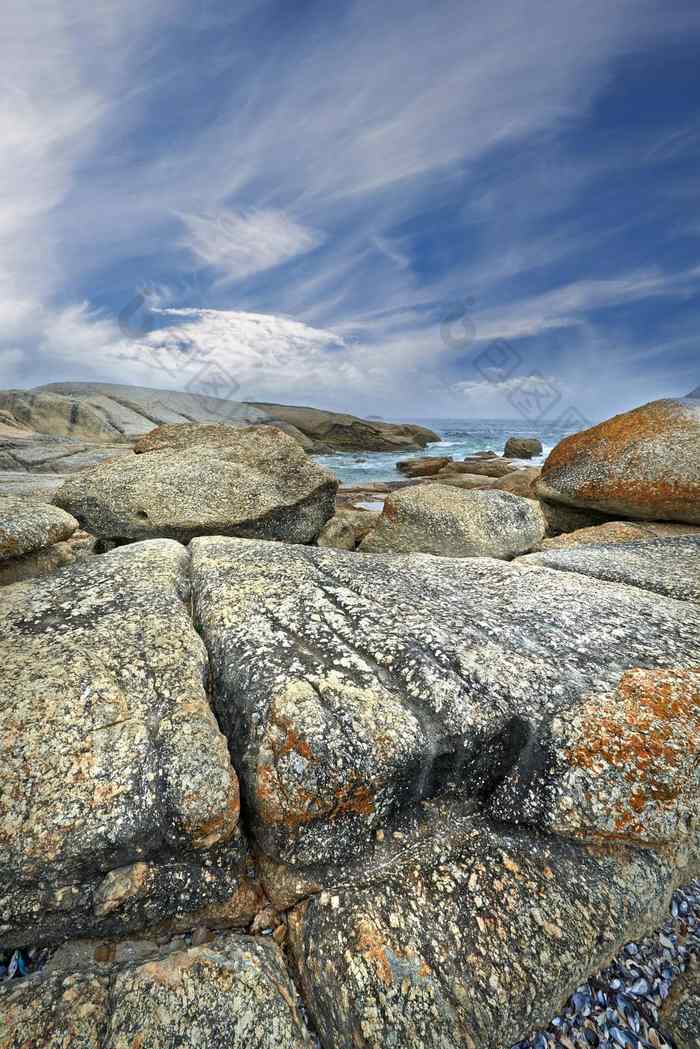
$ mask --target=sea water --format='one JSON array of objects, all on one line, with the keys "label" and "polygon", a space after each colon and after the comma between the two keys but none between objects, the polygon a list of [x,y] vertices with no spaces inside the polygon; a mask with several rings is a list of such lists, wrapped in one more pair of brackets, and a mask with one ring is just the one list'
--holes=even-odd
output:
[{"label": "sea water", "polygon": [[538,437],[543,445],[543,454],[526,461],[513,460],[518,466],[525,462],[531,466],[541,465],[554,446],[575,429],[559,429],[547,422],[534,425],[521,420],[475,419],[413,419],[401,421],[412,422],[428,427],[442,437],[441,443],[432,443],[420,451],[384,452],[349,452],[314,456],[315,461],[334,472],[343,486],[358,486],[377,481],[401,480],[402,476],[396,469],[396,463],[402,459],[444,455],[459,460],[480,451],[492,450],[501,456],[508,437]]}]

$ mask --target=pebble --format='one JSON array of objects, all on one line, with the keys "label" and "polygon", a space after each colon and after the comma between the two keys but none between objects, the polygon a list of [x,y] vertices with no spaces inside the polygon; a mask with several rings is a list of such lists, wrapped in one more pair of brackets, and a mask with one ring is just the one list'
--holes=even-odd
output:
[{"label": "pebble", "polygon": [[554,1017],[548,1029],[531,1032],[529,1037],[517,1043],[512,1049],[622,1049],[674,1049],[674,1044],[659,1022],[659,1012],[675,980],[700,958],[700,879],[677,891],[672,899],[670,916],[660,930],[638,943],[632,942],[625,945],[613,963],[587,982],[578,987],[560,1016]]}]

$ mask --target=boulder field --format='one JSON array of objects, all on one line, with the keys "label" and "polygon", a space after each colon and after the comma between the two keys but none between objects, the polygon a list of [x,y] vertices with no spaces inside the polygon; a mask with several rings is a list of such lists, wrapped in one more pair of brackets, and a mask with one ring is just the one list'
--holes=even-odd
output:
[{"label": "boulder field", "polygon": [[70,1031],[76,1045],[122,1047],[142,1032],[146,1045],[196,1044],[246,1046],[396,1047],[507,1047],[550,1018],[585,977],[663,918],[672,890],[700,873],[697,804],[699,603],[674,566],[699,564],[700,538],[676,537],[625,546],[585,547],[586,564],[548,563],[578,554],[576,549],[503,560],[371,554],[218,536],[194,538],[188,549],[169,539],[141,541],[4,590],[0,620],[0,857],[5,875],[0,901],[0,941],[6,947],[65,944],[41,974],[0,984],[0,1044],[58,1045],[59,1031]]},{"label": "boulder field", "polygon": [[[572,438],[554,450],[554,467],[519,469],[491,453],[373,490],[385,498],[383,512],[336,507],[337,480],[306,456],[299,415],[280,429],[265,417],[248,426],[168,418],[121,454],[62,474],[63,454],[43,475],[11,467],[24,491],[0,498],[0,583],[8,570],[0,601],[0,1049],[284,1049],[523,1049],[556,1016],[563,1049],[610,1049],[687,1049],[697,1038],[700,877],[700,531],[692,520],[699,432],[692,401],[647,405],[633,421],[578,436],[591,449],[586,467]],[[78,400],[97,425],[156,405],[111,390]],[[46,575],[22,578],[25,562],[54,569],[62,548],[94,544],[86,526],[108,553],[78,558]],[[37,394],[43,412],[63,412],[71,389]],[[665,921],[670,904],[677,926],[664,925],[653,971],[647,934]],[[41,476],[61,481],[54,506],[33,482]],[[668,501],[648,495],[661,474],[668,478]],[[625,509],[611,507],[610,488],[624,492]]]}]

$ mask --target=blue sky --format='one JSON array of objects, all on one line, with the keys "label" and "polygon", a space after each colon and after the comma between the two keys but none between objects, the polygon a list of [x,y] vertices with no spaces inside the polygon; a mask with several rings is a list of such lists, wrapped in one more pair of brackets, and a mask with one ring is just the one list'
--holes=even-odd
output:
[{"label": "blue sky", "polygon": [[700,382],[700,10],[697,3],[643,0],[444,2],[231,2],[6,0],[2,15],[0,122],[0,387],[82,378],[214,391],[249,399],[278,400],[395,416],[515,416],[514,403],[523,395],[556,399],[551,416],[574,409],[593,420],[659,396],[688,392]]}]

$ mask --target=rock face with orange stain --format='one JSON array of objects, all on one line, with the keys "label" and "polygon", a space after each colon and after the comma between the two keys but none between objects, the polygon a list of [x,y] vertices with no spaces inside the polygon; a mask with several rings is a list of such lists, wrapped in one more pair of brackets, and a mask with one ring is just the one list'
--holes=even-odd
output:
[{"label": "rock face with orange stain", "polygon": [[661,669],[627,671],[613,692],[591,695],[564,717],[555,717],[543,725],[534,744],[489,801],[489,813],[495,817],[538,826],[549,833],[593,843],[614,844],[618,841],[649,848],[669,848],[680,852],[697,850],[700,836],[700,667],[688,670]]},{"label": "rock face with orange stain", "polygon": [[420,1046],[424,1049],[504,1049],[550,1021],[582,979],[610,960],[620,945],[643,934],[665,915],[675,874],[671,863],[654,852],[620,846],[615,852],[594,851],[553,837],[492,825],[457,797],[433,801],[406,815],[399,834],[374,844],[362,861],[309,900],[301,903],[289,915],[290,946],[302,993],[324,1049],[383,1049],[387,1046]]},{"label": "rock face with orange stain", "polygon": [[567,549],[578,546],[634,542],[688,535],[700,538],[700,526],[669,523],[665,522],[632,521],[612,521],[601,525],[579,529],[572,532],[543,540],[542,550],[559,549]]},{"label": "rock face with orange stain", "polygon": [[595,544],[586,543],[576,546],[558,549],[549,549],[519,558],[517,563],[524,567],[540,567],[561,572],[577,573],[597,580],[631,586],[678,600],[700,602],[700,534],[627,541],[610,540],[606,534],[606,541]]},{"label": "rock face with orange stain", "polygon": [[700,399],[686,398],[655,401],[564,439],[553,450],[544,465],[536,489],[540,498],[576,507],[601,511],[610,515],[652,520],[667,520],[700,524]]},{"label": "rock face with orange stain", "polygon": [[127,943],[113,964],[101,964],[87,942],[67,959],[68,968],[57,959],[49,971],[33,979],[0,985],[0,1049],[22,1046],[52,1049],[170,1049],[174,1046],[199,1046],[203,1049],[312,1049],[314,1043],[299,1010],[297,993],[286,969],[283,954],[273,942],[227,933],[200,947],[189,946],[183,939],[159,948],[154,942]]},{"label": "rock face with orange stain", "polygon": [[46,942],[91,931],[106,934],[126,931],[239,898],[245,883],[246,850],[238,829],[239,807],[238,782],[205,691],[208,669],[206,651],[189,617],[189,558],[186,549],[171,540],[132,545],[70,566],[54,575],[4,588],[0,613],[0,862],[6,875],[0,895],[0,941],[7,946]]},{"label": "rock face with orange stain", "polygon": [[606,584],[574,572],[550,571],[526,561],[375,555],[220,538],[200,538],[191,543],[194,617],[210,654],[214,705],[240,777],[249,827],[259,849],[278,862],[314,869],[346,861],[366,849],[368,837],[395,813],[454,787],[482,805],[531,747],[544,720],[557,716],[567,717],[591,695],[613,690],[626,668],[694,667],[700,641],[700,608],[628,585]]}]

